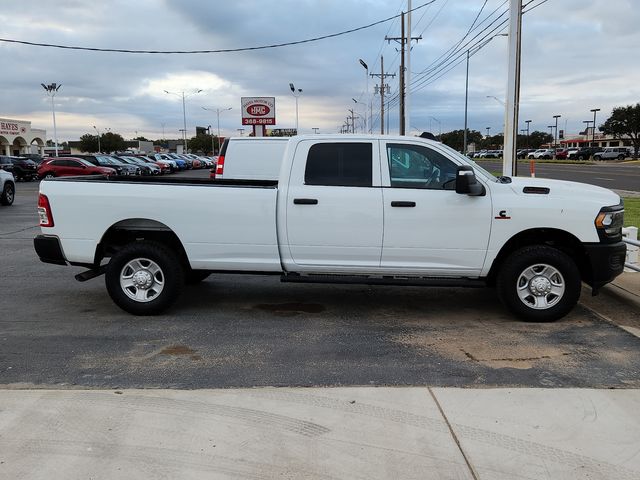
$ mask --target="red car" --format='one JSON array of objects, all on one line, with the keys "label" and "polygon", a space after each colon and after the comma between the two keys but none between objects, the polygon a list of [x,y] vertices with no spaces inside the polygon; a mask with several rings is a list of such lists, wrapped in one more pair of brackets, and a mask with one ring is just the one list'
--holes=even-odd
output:
[{"label": "red car", "polygon": [[116,170],[112,168],[106,167],[96,166],[85,160],[73,157],[53,157],[42,162],[39,166],[37,172],[39,178],[51,178],[65,176],[96,175],[112,175],[116,174]]},{"label": "red car", "polygon": [[558,159],[567,159],[568,151],[568,149],[557,149],[555,154],[555,158]]}]

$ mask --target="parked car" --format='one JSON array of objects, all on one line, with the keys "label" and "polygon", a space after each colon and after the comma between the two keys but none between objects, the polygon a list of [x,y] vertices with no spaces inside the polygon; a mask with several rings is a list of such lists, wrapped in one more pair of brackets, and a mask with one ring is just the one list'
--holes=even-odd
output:
[{"label": "parked car", "polygon": [[490,150],[485,153],[484,158],[502,158],[503,156],[503,151],[501,150]]},{"label": "parked car", "polygon": [[148,176],[157,175],[161,172],[158,166],[146,164],[138,159],[138,158],[126,155],[113,155],[112,157],[122,162],[130,165],[137,166],[140,170],[141,175]]},{"label": "parked car", "polygon": [[66,176],[95,175],[105,175],[109,176],[117,173],[115,169],[107,167],[96,166],[84,159],[75,157],[53,157],[42,162],[38,168],[38,178],[52,178]]},{"label": "parked car", "polygon": [[601,152],[596,153],[592,156],[594,160],[607,160],[614,159],[623,160],[626,158],[631,156],[631,152],[629,151],[628,147],[607,147]]},{"label": "parked car", "polygon": [[30,181],[36,178],[37,174],[37,164],[28,158],[11,156],[0,156],[0,163],[3,169],[12,172],[16,182],[17,181]]},{"label": "parked car", "polygon": [[139,155],[134,156],[147,164],[156,165],[160,170],[160,174],[170,173],[173,171],[171,166],[168,162],[164,161],[156,160],[152,157],[147,155]]},{"label": "parked car", "polygon": [[188,161],[177,154],[171,153],[167,154],[164,155],[166,155],[171,159],[173,159],[177,164],[179,169],[183,170],[186,169],[191,168],[190,162],[189,164]]},{"label": "parked car", "polygon": [[75,158],[81,158],[96,166],[108,167],[114,169],[118,175],[140,175],[142,170],[137,166],[128,164],[108,155],[95,154],[97,155],[74,155]]},{"label": "parked car", "polygon": [[573,155],[580,149],[576,148],[569,148],[567,151],[566,159],[572,159],[572,155]]},{"label": "parked car", "polygon": [[161,153],[157,153],[152,156],[157,160],[166,161],[170,163],[174,171],[178,170],[182,170],[186,168],[186,162],[181,159],[175,159],[167,154]]},{"label": "parked car", "polygon": [[566,159],[568,154],[568,150],[563,148],[559,148],[561,149],[556,149],[555,154],[555,158],[561,160],[562,160]]},{"label": "parked car", "polygon": [[528,158],[539,159],[551,159],[553,158],[555,154],[555,150],[551,149],[539,149],[537,150],[531,154],[529,154]]},{"label": "parked car", "polygon": [[569,152],[568,159],[581,160],[587,160],[593,155],[602,151],[603,151],[603,147],[582,147],[573,152]]},{"label": "parked car", "polygon": [[13,204],[15,196],[15,180],[12,173],[4,170],[0,169],[0,205],[8,206]]}]

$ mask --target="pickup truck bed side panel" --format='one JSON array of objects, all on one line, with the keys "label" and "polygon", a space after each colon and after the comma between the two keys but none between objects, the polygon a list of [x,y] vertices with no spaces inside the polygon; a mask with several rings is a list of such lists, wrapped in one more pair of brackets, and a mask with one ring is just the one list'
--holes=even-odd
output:
[{"label": "pickup truck bed side panel", "polygon": [[165,225],[180,239],[189,259],[192,268],[200,269],[281,271],[276,234],[276,188],[239,187],[207,185],[189,185],[137,184],[100,181],[82,182],[42,181],[41,192],[49,197],[55,225],[51,228],[43,228],[44,235],[58,235],[68,262],[93,263],[96,247],[107,230],[116,223],[131,219],[146,219]]}]

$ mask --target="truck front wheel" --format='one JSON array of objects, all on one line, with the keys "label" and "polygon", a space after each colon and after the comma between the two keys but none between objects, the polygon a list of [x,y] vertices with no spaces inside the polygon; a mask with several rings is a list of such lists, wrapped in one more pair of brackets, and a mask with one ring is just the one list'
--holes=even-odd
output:
[{"label": "truck front wheel", "polygon": [[552,322],[566,315],[575,305],[579,298],[581,287],[581,280],[579,270],[572,258],[558,249],[544,245],[536,245],[522,248],[510,254],[502,265],[497,278],[497,289],[500,298],[507,308],[519,317],[526,321],[537,322]]},{"label": "truck front wheel", "polygon": [[184,283],[184,269],[175,254],[161,243],[149,241],[138,241],[125,246],[112,257],[106,269],[105,281],[108,292],[113,301],[122,309],[134,315],[154,315],[162,313],[176,301],[182,290]]}]

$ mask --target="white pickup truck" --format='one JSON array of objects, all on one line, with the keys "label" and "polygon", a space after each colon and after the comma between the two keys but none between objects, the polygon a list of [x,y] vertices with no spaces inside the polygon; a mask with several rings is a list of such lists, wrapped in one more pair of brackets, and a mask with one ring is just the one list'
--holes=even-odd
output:
[{"label": "white pickup truck", "polygon": [[623,271],[626,248],[621,239],[624,207],[618,194],[592,185],[542,179],[494,177],[464,156],[439,143],[413,137],[314,135],[291,137],[285,150],[278,181],[94,177],[52,179],[41,182],[38,209],[42,234],[34,238],[35,249],[42,262],[88,267],[75,278],[83,281],[105,273],[107,291],[117,306],[135,315],[159,314],[177,299],[185,283],[196,283],[212,273],[280,274],[283,281],[296,282],[450,286],[496,286],[500,298],[513,313],[528,321],[554,321],[569,312],[579,299],[582,279],[596,291]]}]

